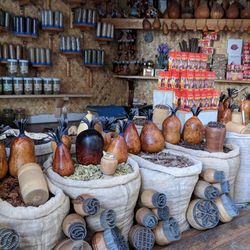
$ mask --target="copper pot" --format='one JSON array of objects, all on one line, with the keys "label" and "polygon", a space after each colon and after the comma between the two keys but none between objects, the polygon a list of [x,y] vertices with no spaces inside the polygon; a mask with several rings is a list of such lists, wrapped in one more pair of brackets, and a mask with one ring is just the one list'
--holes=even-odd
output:
[{"label": "copper pot", "polygon": [[207,126],[205,130],[206,144],[206,150],[209,152],[223,152],[223,148],[226,132],[226,128],[222,128],[210,127]]}]

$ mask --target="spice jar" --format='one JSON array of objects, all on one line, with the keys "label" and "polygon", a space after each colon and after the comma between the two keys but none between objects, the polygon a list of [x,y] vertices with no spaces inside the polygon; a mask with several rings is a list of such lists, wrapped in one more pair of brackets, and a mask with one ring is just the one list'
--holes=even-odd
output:
[{"label": "spice jar", "polygon": [[58,78],[53,78],[53,94],[59,94],[60,92],[60,84],[61,80]]},{"label": "spice jar", "polygon": [[34,92],[35,95],[39,95],[42,94],[42,85],[43,87],[42,82],[42,78],[33,78]]},{"label": "spice jar", "polygon": [[43,78],[43,84],[44,94],[48,95],[53,94],[52,79],[50,78]]},{"label": "spice jar", "polygon": [[24,74],[22,75],[27,74],[28,74],[28,60],[19,60],[19,64],[20,74]]},{"label": "spice jar", "polygon": [[3,86],[3,93],[6,95],[11,95],[13,93],[13,89],[12,78],[10,77],[4,77],[2,78]]},{"label": "spice jar", "polygon": [[32,78],[24,78],[24,94],[29,95],[31,95],[33,92],[33,83]]},{"label": "spice jar", "polygon": [[15,59],[8,59],[8,73],[12,75],[12,74],[16,74],[17,72],[17,60]]},{"label": "spice jar", "polygon": [[13,78],[13,82],[14,92],[15,95],[22,95],[23,93],[24,86],[23,85],[23,78],[18,77],[14,77],[16,78]]},{"label": "spice jar", "polygon": [[7,125],[11,127],[12,125],[13,127],[13,122],[15,118],[14,112],[13,109],[9,108],[5,108],[7,109],[3,109],[3,123],[6,127]]}]

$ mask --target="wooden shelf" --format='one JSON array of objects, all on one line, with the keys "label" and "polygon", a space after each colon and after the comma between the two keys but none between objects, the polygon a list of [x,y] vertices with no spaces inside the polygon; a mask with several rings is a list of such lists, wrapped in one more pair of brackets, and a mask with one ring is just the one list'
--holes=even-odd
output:
[{"label": "wooden shelf", "polygon": [[17,37],[24,38],[28,38],[37,39],[38,37],[38,35],[23,34],[19,34],[15,33],[13,34]]},{"label": "wooden shelf", "polygon": [[[241,25],[246,30],[250,24],[249,23],[249,19],[160,19],[162,26],[161,24],[161,28],[165,22],[168,26],[168,28],[171,32],[171,26],[172,22],[176,23],[180,29],[185,23],[185,25],[187,30],[194,30],[196,26],[197,30],[202,30],[204,30],[203,29],[206,23],[207,25],[209,30],[215,30],[218,24],[219,28],[222,30],[226,23],[229,28],[229,29],[234,26],[236,30],[240,30]],[[143,20],[142,18],[104,18],[100,21],[103,22],[107,22],[112,23],[115,27],[115,29],[143,29],[143,28],[142,24]],[[155,19],[148,19],[151,23],[152,24],[154,20]]]},{"label": "wooden shelf", "polygon": [[52,64],[32,64],[32,67],[39,69],[44,69],[52,66]]},{"label": "wooden shelf", "polygon": [[103,42],[111,42],[114,40],[112,38],[98,37],[96,37],[96,41]]},{"label": "wooden shelf", "polygon": [[90,98],[93,96],[90,94],[59,94],[47,95],[43,94],[45,95],[0,95],[0,99],[28,99],[45,98]]},{"label": "wooden shelf", "polygon": [[7,64],[7,60],[9,59],[5,60],[0,60],[0,63],[3,64]]},{"label": "wooden shelf", "polygon": [[83,64],[83,66],[90,68],[97,68],[95,69],[99,68],[103,68],[104,66],[105,65],[93,64]]},{"label": "wooden shelf", "polygon": [[42,27],[42,30],[46,32],[53,33],[63,32],[64,30],[64,28],[50,27]]},{"label": "wooden shelf", "polygon": [[89,30],[95,28],[95,24],[90,24],[80,23],[78,24],[73,24],[73,27],[76,28],[77,28],[84,31],[85,30]]},{"label": "wooden shelf", "polygon": [[0,32],[7,32],[9,30],[7,28],[0,26]]},{"label": "wooden shelf", "polygon": [[216,83],[222,83],[237,84],[250,84],[250,80],[215,80]]},{"label": "wooden shelf", "polygon": [[69,51],[70,52],[64,51],[60,51],[61,54],[67,56],[65,57],[73,58],[73,57],[81,55],[83,53],[80,51],[74,51],[76,52],[71,51],[73,52]]},{"label": "wooden shelf", "polygon": [[146,76],[141,76],[137,75],[139,76],[135,75],[134,76],[130,75],[126,76],[127,75],[113,75],[114,78],[126,79],[137,80],[158,80],[158,77]]}]

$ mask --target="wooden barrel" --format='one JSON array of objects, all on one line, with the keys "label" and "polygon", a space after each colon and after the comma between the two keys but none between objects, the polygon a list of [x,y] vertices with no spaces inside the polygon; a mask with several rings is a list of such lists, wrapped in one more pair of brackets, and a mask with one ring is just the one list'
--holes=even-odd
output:
[{"label": "wooden barrel", "polygon": [[23,200],[26,205],[37,206],[44,204],[49,198],[49,195],[48,186],[44,176],[41,168],[38,164],[34,163],[28,163],[21,166],[18,170],[18,179],[21,192]]},{"label": "wooden barrel", "polygon": [[79,215],[75,213],[74,213],[66,216],[63,222],[62,228],[65,235],[69,238],[74,241],[79,240],[84,240],[87,234],[86,224],[84,219]]},{"label": "wooden barrel", "polygon": [[167,198],[165,194],[161,193],[158,192],[152,189],[147,189],[143,191],[140,198],[142,206],[149,208],[161,208],[166,206]]},{"label": "wooden barrel", "polygon": [[158,218],[157,217],[150,209],[144,207],[137,210],[136,215],[136,222],[140,225],[144,226],[150,229],[151,229],[155,228],[158,222]]},{"label": "wooden barrel", "polygon": [[153,232],[149,229],[145,227],[138,225],[136,225],[132,227],[129,232],[129,241],[131,245],[134,249],[149,250],[153,249],[155,242],[155,237]]},{"label": "wooden barrel", "polygon": [[217,207],[214,202],[206,200],[200,199],[195,199],[190,202],[187,212],[187,219],[190,225],[194,228],[200,230],[204,230],[215,227],[219,222],[219,212]]},{"label": "wooden barrel", "polygon": [[200,175],[203,179],[205,181],[212,184],[215,183],[219,183],[225,180],[225,175],[224,171],[219,171],[215,169],[209,168],[211,169],[205,169]]},{"label": "wooden barrel", "polygon": [[167,245],[172,242],[180,239],[180,235],[181,235],[177,221],[173,218],[171,216],[168,220],[164,221],[160,221],[157,226],[153,231],[155,236],[156,242],[159,245]]},{"label": "wooden barrel", "polygon": [[222,194],[220,197],[216,198],[215,202],[218,208],[219,212],[220,221],[223,222],[230,222],[234,217],[238,216],[239,212],[234,202],[230,197],[230,196],[226,194]]}]

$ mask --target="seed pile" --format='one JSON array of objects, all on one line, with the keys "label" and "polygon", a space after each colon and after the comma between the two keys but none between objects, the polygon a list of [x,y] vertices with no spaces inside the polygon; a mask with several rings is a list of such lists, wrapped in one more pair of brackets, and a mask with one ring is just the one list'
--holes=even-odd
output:
[{"label": "seed pile", "polygon": [[156,164],[165,166],[166,167],[172,167],[183,168],[188,167],[194,164],[192,161],[185,157],[171,154],[169,153],[164,152],[161,152],[152,154],[146,153],[141,153],[140,156],[144,159]]}]

